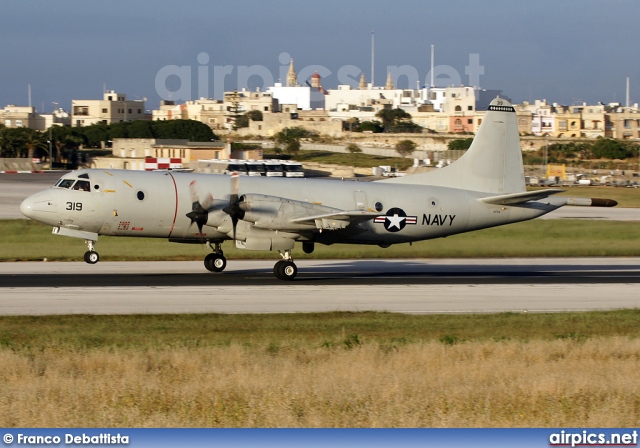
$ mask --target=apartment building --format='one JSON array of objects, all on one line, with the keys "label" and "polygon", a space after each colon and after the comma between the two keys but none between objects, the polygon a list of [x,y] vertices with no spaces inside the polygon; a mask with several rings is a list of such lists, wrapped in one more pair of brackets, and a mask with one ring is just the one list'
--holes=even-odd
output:
[{"label": "apartment building", "polygon": [[24,106],[8,105],[0,112],[1,122],[6,128],[18,128],[22,127],[35,129],[36,123],[38,119],[38,115],[35,108],[30,106]]},{"label": "apartment building", "polygon": [[56,109],[50,114],[39,114],[34,107],[28,106],[24,106],[6,105],[0,112],[0,123],[9,128],[18,128],[23,127],[40,131],[44,131],[48,129],[52,126],[70,126],[70,114],[61,108]]},{"label": "apartment building", "polygon": [[145,112],[145,100],[127,100],[125,95],[111,90],[104,92],[102,100],[72,100],[72,116],[71,120],[72,126],[77,127],[86,126],[99,123],[106,124],[129,121],[150,119]]},{"label": "apartment building", "polygon": [[640,111],[637,106],[632,108],[617,108],[612,112],[608,114],[609,119],[608,126],[612,138],[621,139],[640,139]]}]

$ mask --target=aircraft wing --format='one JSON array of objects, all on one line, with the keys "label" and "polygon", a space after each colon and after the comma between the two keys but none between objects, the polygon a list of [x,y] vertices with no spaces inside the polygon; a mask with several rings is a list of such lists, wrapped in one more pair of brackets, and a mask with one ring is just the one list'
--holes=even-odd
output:
[{"label": "aircraft wing", "polygon": [[531,191],[516,193],[481,198],[480,200],[486,203],[498,205],[515,205],[524,203],[529,201],[533,201],[545,198],[551,195],[565,191],[561,189],[545,189],[543,190]]},{"label": "aircraft wing", "polygon": [[291,222],[299,224],[315,225],[317,228],[333,230],[346,228],[348,225],[368,221],[380,215],[379,212],[373,213],[365,211],[356,210],[354,211],[341,211],[332,213],[300,217],[292,219]]}]

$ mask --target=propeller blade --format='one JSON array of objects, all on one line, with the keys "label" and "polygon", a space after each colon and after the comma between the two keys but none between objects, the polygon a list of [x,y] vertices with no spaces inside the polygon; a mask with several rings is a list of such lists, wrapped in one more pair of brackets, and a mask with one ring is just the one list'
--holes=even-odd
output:
[{"label": "propeller blade", "polygon": [[186,214],[186,215],[191,221],[187,231],[189,232],[192,225],[196,223],[202,243],[204,244],[203,227],[208,222],[208,214],[214,200],[211,193],[207,194],[202,201],[200,200],[196,181],[194,180],[189,185],[189,189],[192,202],[192,211]]},{"label": "propeller blade", "polygon": [[214,200],[212,194],[210,193],[208,193],[206,197],[201,201],[201,206],[205,211],[209,211],[212,205]]},{"label": "propeller blade", "polygon": [[239,188],[239,175],[237,172],[233,172],[231,176],[231,195],[234,196],[235,194],[236,198],[238,196]]},{"label": "propeller blade", "polygon": [[236,240],[236,232],[237,224],[239,220],[244,218],[244,211],[240,207],[241,198],[239,198],[239,174],[235,172],[231,174],[230,183],[230,190],[231,192],[229,201],[229,205],[222,210],[231,217],[233,230],[233,239]]}]

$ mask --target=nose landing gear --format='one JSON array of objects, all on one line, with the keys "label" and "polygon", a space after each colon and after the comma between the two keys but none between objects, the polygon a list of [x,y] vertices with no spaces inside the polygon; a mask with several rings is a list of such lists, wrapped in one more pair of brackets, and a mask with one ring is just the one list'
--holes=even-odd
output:
[{"label": "nose landing gear", "polygon": [[94,249],[94,245],[95,241],[89,240],[85,240],[85,242],[88,246],[88,250],[84,255],[84,261],[89,264],[96,264],[99,260],[99,255]]}]

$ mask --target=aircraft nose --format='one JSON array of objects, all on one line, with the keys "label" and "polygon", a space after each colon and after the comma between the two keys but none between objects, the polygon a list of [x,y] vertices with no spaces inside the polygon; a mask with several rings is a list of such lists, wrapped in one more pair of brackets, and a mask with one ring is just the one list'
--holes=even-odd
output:
[{"label": "aircraft nose", "polygon": [[47,191],[34,194],[23,200],[20,206],[20,210],[23,215],[37,221],[41,221],[51,217],[57,212],[55,205],[50,193]]}]

